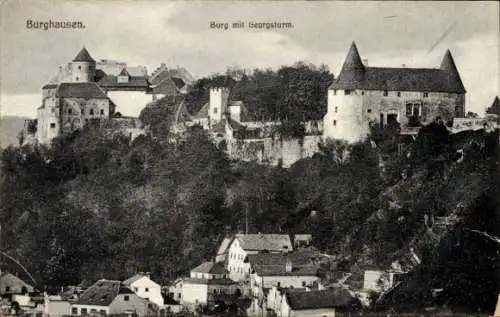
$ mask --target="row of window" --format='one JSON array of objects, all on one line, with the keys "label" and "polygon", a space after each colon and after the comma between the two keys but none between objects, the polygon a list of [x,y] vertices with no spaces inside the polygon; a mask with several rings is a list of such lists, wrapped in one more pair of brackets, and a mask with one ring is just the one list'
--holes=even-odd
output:
[{"label": "row of window", "polygon": [[[72,108],[68,108],[67,112],[69,115],[73,114],[73,110]],[[90,109],[89,111],[89,115],[94,115],[94,109]],[[100,115],[104,115],[105,113],[104,114],[104,109],[100,109]],[[81,109],[81,115],[84,115],[85,113],[84,109]]]},{"label": "row of window", "polygon": [[244,259],[244,255],[242,254],[230,253],[230,258],[235,259],[243,260]]},{"label": "row of window", "polygon": [[[349,95],[353,94],[354,90],[353,90],[348,89],[344,90],[344,95]],[[383,96],[389,96],[389,91],[387,90],[385,90],[381,92]],[[422,93],[424,98],[428,98],[429,94],[428,92],[424,92]],[[396,92],[397,97],[401,97],[401,92],[399,91]],[[333,94],[336,95],[337,95],[337,90],[333,90]],[[361,91],[361,95],[365,95],[365,91]]]},{"label": "row of window", "polygon": [[[138,287],[134,287],[134,292],[138,292],[139,290],[139,288]],[[145,292],[149,292],[149,288],[145,288]]]},{"label": "row of window", "polygon": [[[239,267],[237,267],[229,266],[228,268],[230,272],[239,273],[244,273],[244,272],[243,268]],[[248,270],[248,273],[250,273],[250,267]]]},{"label": "row of window", "polygon": [[[99,311],[95,309],[90,309],[90,314],[94,315],[98,313],[102,315],[106,315],[106,311],[104,310],[99,310]],[[89,312],[87,308],[81,308],[80,316],[81,315],[85,315],[89,314]],[[72,315],[78,315],[78,308],[74,307],[72,309]]]}]

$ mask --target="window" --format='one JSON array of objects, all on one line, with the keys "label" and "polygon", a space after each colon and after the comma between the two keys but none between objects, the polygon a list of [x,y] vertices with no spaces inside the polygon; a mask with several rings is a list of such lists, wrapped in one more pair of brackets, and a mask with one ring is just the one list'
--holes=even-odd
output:
[{"label": "window", "polygon": [[401,92],[397,92],[397,96],[400,97],[401,97]]},{"label": "window", "polygon": [[68,114],[72,115],[70,114],[72,114],[72,110],[70,107],[68,110]]},{"label": "window", "polygon": [[79,81],[79,77],[77,75],[76,80],[77,81]]},{"label": "window", "polygon": [[337,94],[337,90],[335,90],[337,89],[333,90],[333,95],[336,95]]},{"label": "window", "polygon": [[365,91],[362,91],[361,94],[364,95],[365,95]]},{"label": "window", "polygon": [[124,296],[124,301],[129,301],[129,296],[127,295]]},{"label": "window", "polygon": [[384,89],[383,96],[388,96],[388,92],[389,91],[385,90]]},{"label": "window", "polygon": [[302,283],[303,288],[304,287],[306,286],[306,282],[304,280]]},{"label": "window", "polygon": [[149,288],[145,288],[145,292],[149,292]]},{"label": "window", "polygon": [[84,109],[81,109],[81,115],[84,115]]},{"label": "window", "polygon": [[407,104],[406,107],[406,116],[411,116],[413,112],[412,108],[412,104]]},{"label": "window", "polygon": [[90,109],[89,113],[90,115],[94,115],[94,110],[92,109]]},{"label": "window", "polygon": [[138,292],[138,288],[136,287],[134,287],[134,292]]},{"label": "window", "polygon": [[8,286],[5,287],[5,292],[10,292],[10,287]]},{"label": "window", "polygon": [[51,109],[51,113],[55,113],[55,109],[53,106]]},{"label": "window", "polygon": [[281,285],[281,283],[279,282],[277,282],[277,287],[280,287]]},{"label": "window", "polygon": [[217,108],[214,108],[213,111],[214,114],[217,114],[218,110]]},{"label": "window", "polygon": [[338,107],[335,107],[335,113],[339,112],[338,111]]},{"label": "window", "polygon": [[79,64],[78,69],[81,70],[81,65],[80,66]]},{"label": "window", "polygon": [[353,91],[349,90],[344,90],[344,94],[347,95],[351,95],[351,92]]},{"label": "window", "polygon": [[50,126],[50,128],[55,128],[56,126],[56,124],[55,123],[51,123]]},{"label": "window", "polygon": [[217,289],[213,289],[213,293],[216,294],[217,293]]},{"label": "window", "polygon": [[333,125],[336,126],[337,122],[336,120],[333,120]]},{"label": "window", "polygon": [[94,309],[91,309],[90,312],[92,313],[94,313],[98,310]]},{"label": "window", "polygon": [[368,113],[372,113],[372,109],[368,109],[367,111]]},{"label": "window", "polygon": [[461,116],[461,107],[459,106],[455,106],[455,115],[457,116]]},{"label": "window", "polygon": [[104,115],[104,109],[101,109],[100,112],[101,115]]},{"label": "window", "polygon": [[424,98],[427,98],[428,96],[428,92],[424,92],[423,95]]},{"label": "window", "polygon": [[101,310],[99,311],[101,315],[105,315],[106,313],[106,311],[105,310]]},{"label": "window", "polygon": [[76,307],[72,307],[71,311],[72,315],[77,315],[78,313],[78,309]]},{"label": "window", "polygon": [[81,308],[81,315],[83,315],[87,314],[87,309],[85,308]]}]

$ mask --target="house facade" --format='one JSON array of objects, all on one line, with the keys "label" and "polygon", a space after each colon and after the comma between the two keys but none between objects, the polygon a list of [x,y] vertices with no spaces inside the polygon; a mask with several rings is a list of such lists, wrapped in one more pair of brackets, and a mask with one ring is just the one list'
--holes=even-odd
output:
[{"label": "house facade", "polygon": [[34,291],[33,285],[32,286],[16,276],[8,272],[2,272],[0,275],[0,295],[26,294]]},{"label": "house facade", "polygon": [[250,270],[250,264],[244,261],[248,254],[256,254],[261,252],[278,253],[287,253],[293,250],[292,244],[289,235],[275,234],[236,234],[229,245],[227,255],[226,267],[229,272],[230,278],[236,281],[242,281],[249,280],[251,271]]},{"label": "house facade", "polygon": [[345,60],[339,75],[329,88],[328,93],[328,106],[323,125],[323,138],[341,139],[350,142],[364,141],[370,132],[370,125],[378,125],[382,127],[400,124],[401,128],[410,127],[417,127],[421,124],[427,124],[439,116],[444,120],[465,116],[465,89],[450,51],[446,52],[439,68],[405,68],[371,67],[363,63],[355,43],[353,43]]},{"label": "house facade", "polygon": [[219,300],[224,301],[230,301],[239,296],[240,291],[237,283],[228,278],[228,272],[221,264],[213,262],[206,262],[201,264],[190,272],[190,277],[183,279],[181,303],[189,307],[199,305],[206,305]]},{"label": "house facade", "polygon": [[139,273],[126,280],[122,282],[139,296],[154,303],[160,307],[164,306],[164,298],[163,300],[161,285],[151,280],[149,273]]}]

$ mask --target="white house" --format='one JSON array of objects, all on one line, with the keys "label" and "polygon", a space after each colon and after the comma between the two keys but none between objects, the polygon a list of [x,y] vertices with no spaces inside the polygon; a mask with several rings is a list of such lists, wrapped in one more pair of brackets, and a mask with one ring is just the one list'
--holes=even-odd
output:
[{"label": "white house", "polygon": [[158,309],[156,305],[140,297],[120,281],[108,280],[103,279],[98,281],[82,293],[78,300],[71,306],[71,314],[79,316],[92,315],[135,314],[140,317],[155,314]]},{"label": "white house", "polygon": [[163,306],[164,302],[161,290],[161,286],[157,283],[151,280],[149,273],[139,273],[126,280],[122,283],[127,286],[132,290],[139,296],[154,303],[159,306]]},{"label": "white house", "polygon": [[235,298],[239,296],[239,288],[237,283],[228,278],[228,272],[221,264],[212,262],[206,262],[193,269],[190,273],[190,277],[183,279],[181,302],[187,306],[201,304],[208,304],[217,300],[227,301]]},{"label": "white house", "polygon": [[248,280],[250,276],[250,267],[249,263],[245,263],[246,256],[250,254],[257,254],[262,252],[277,253],[287,253],[293,250],[290,236],[286,234],[236,234],[229,246],[227,254],[226,267],[228,269],[231,279],[238,281]]}]

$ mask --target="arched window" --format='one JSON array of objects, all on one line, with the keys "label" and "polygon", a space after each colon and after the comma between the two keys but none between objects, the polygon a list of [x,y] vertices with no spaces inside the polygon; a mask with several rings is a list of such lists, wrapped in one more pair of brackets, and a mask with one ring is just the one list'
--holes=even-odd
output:
[{"label": "arched window", "polygon": [[90,109],[89,113],[90,115],[94,115],[94,110],[92,109]]}]

